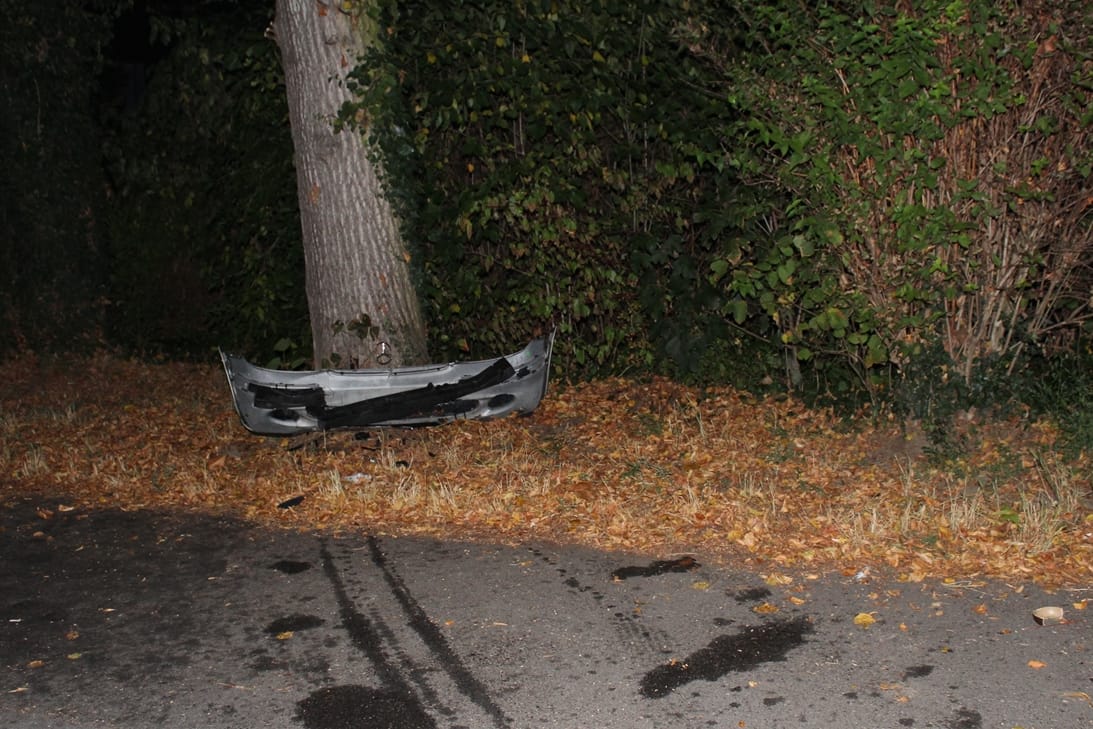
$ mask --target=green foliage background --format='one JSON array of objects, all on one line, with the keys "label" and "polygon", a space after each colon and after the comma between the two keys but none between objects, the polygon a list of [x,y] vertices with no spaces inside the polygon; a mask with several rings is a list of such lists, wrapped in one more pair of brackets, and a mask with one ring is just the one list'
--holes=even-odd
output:
[{"label": "green foliage background", "polygon": [[[1093,25],[1088,4],[1076,0],[799,3],[696,0],[520,0],[383,0],[367,5],[378,39],[351,76],[360,102],[342,115],[371,136],[404,228],[437,360],[494,355],[556,326],[560,377],[657,372],[692,381],[789,389],[848,405],[870,399],[941,424],[958,408],[1020,398],[1054,410],[1089,398],[1060,395],[1067,387],[1088,393],[1093,279]],[[109,44],[132,0],[63,4],[60,9],[0,0],[8,22],[0,31],[0,142],[3,146],[0,347],[66,347],[107,342],[145,353],[206,357],[219,344],[283,365],[307,358],[309,335],[291,142],[276,45],[262,35],[273,9],[265,0],[145,1],[157,56],[147,67],[139,97],[119,99],[111,81],[121,70]]]},{"label": "green foliage background", "polygon": [[[1089,203],[1091,98],[1089,10],[1080,2],[1011,5],[976,0],[916,3],[914,9],[889,3],[557,2],[387,2],[377,6],[381,40],[355,74],[366,119],[406,225],[433,329],[446,354],[493,351],[552,325],[558,326],[569,372],[660,371],[692,379],[752,385],[767,381],[839,400],[894,398],[921,410],[919,396],[928,384],[944,392],[927,400],[966,405],[972,393],[998,391],[990,384],[1050,355],[1081,355],[1088,343],[1092,260]],[[1053,216],[1059,221],[1051,232],[1038,225]]]},{"label": "green foliage background", "polygon": [[101,2],[46,4],[0,1],[0,135],[0,297],[0,351],[15,347],[60,345],[72,348],[96,339],[107,275],[101,217],[105,187],[97,152],[100,137],[94,111],[94,80],[103,67],[102,51],[110,39],[117,3]]},{"label": "green foliage background", "polygon": [[[560,364],[570,374],[590,375],[634,370],[727,376],[756,369],[735,356],[765,345],[765,333],[743,338],[721,314],[724,296],[705,274],[726,235],[744,236],[766,201],[739,185],[734,175],[715,168],[710,149],[717,149],[727,107],[702,82],[698,63],[676,39],[675,28],[688,2],[462,3],[401,2],[384,4],[378,19],[385,40],[357,72],[362,101],[412,246],[434,337],[446,355],[495,352],[550,326],[559,328]],[[738,360],[728,368],[720,353]]]},{"label": "green foliage background", "polygon": [[757,6],[744,12],[743,34],[688,23],[688,43],[723,76],[720,86],[734,107],[747,111],[729,133],[744,152],[731,157],[743,180],[782,192],[788,201],[771,255],[763,259],[742,259],[736,249],[713,266],[713,276],[778,319],[784,342],[800,363],[820,355],[849,365],[862,386],[875,395],[898,373],[903,388],[920,388],[914,378],[947,381],[968,391],[996,375],[1010,376],[1038,356],[1075,352],[1088,337],[1092,254],[1088,193],[1092,158],[1093,85],[1090,73],[1089,8],[1082,3],[1062,2],[1015,5],[960,1],[917,3],[913,11],[884,6],[821,5],[803,19],[789,4]]},{"label": "green foliage background", "polygon": [[152,37],[165,53],[148,78],[146,90],[137,108],[109,107],[103,111],[108,132],[104,155],[113,195],[108,212],[110,249],[111,299],[107,320],[109,338],[145,352],[205,356],[218,345],[268,358],[292,360],[289,346],[305,351],[309,339],[301,237],[287,108],[276,45],[262,34],[272,16],[272,8],[260,3],[210,2],[200,11],[153,14]]},{"label": "green foliage background", "polygon": [[[4,164],[0,171],[0,351],[25,348],[66,351],[111,345],[149,355],[208,357],[217,344],[291,361],[294,349],[306,352],[309,336],[290,132],[276,46],[262,35],[273,13],[265,0],[201,0],[197,2],[110,0],[76,3],[19,3],[1,0],[4,23],[0,29],[0,139]],[[117,37],[133,14],[149,22],[135,37]],[[127,44],[152,46],[136,53],[123,47]]]}]

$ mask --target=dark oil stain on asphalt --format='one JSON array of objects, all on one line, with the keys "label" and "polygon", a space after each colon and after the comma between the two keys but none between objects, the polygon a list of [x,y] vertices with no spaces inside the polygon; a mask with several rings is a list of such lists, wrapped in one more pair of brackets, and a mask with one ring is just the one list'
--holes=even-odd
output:
[{"label": "dark oil stain on asphalt", "polygon": [[906,668],[903,674],[903,680],[910,678],[921,678],[929,675],[934,671],[934,666],[930,665],[918,665]]},{"label": "dark oil stain on asphalt", "polygon": [[308,729],[434,729],[437,725],[430,715],[419,705],[412,693],[406,694],[399,691],[376,689],[353,685],[343,685],[320,689],[297,703],[297,718]]},{"label": "dark oil stain on asphalt", "polygon": [[308,562],[288,560],[281,560],[270,566],[270,568],[289,575],[298,574],[311,568],[312,564]]},{"label": "dark oil stain on asphalt", "polygon": [[767,662],[782,661],[790,650],[803,644],[805,635],[811,632],[812,626],[806,617],[800,617],[792,620],[770,622],[743,629],[736,634],[719,636],[702,648],[683,659],[659,666],[648,672],[641,681],[640,693],[647,698],[662,698],[677,688],[698,679],[713,681],[733,671],[747,671]]},{"label": "dark oil stain on asphalt", "polygon": [[771,591],[764,587],[755,587],[742,590],[736,594],[735,601],[739,604],[750,602],[757,602],[765,599],[771,596]]},{"label": "dark oil stain on asphalt", "polygon": [[958,710],[954,719],[947,723],[948,729],[981,729],[982,725],[982,718],[979,712],[962,707]]},{"label": "dark oil stain on asphalt", "polygon": [[298,632],[322,626],[325,621],[315,616],[298,614],[277,619],[272,622],[265,628],[265,633],[276,636],[286,632]]},{"label": "dark oil stain on asphalt", "polygon": [[692,556],[685,556],[678,559],[657,561],[643,567],[633,566],[616,569],[611,574],[612,579],[619,581],[634,577],[648,577],[661,575],[667,573],[679,573],[691,571],[699,567],[699,563]]}]

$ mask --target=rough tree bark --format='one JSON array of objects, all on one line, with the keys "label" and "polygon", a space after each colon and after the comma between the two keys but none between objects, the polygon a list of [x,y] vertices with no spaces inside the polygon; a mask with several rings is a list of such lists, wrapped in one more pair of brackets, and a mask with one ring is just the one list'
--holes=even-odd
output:
[{"label": "rough tree bark", "polygon": [[336,364],[343,367],[368,367],[419,363],[425,359],[426,346],[424,320],[410,276],[407,255],[393,211],[385,199],[377,173],[368,156],[364,138],[354,130],[335,132],[333,124],[340,107],[352,98],[343,81],[367,43],[356,19],[339,10],[340,4],[333,0],[277,0],[273,28],[284,68],[295,159],[305,255],[307,293],[316,364]]}]

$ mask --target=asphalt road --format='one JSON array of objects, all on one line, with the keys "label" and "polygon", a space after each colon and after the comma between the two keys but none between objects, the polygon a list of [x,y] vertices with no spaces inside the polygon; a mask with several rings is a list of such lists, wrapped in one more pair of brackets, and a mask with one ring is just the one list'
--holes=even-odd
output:
[{"label": "asphalt road", "polygon": [[[13,499],[0,509],[0,727],[246,727],[308,729],[433,729],[713,727],[880,729],[886,727],[1073,729],[1093,726],[1093,612],[1073,608],[1089,591],[1045,593],[1036,587],[994,583],[902,584],[875,578],[795,574],[790,585],[768,584],[763,575],[708,563],[701,555],[642,557],[539,545],[503,547],[367,535],[337,536],[261,529],[228,519],[166,514],[62,510],[62,503]],[[1065,606],[1067,623],[1045,626],[1034,623],[1030,611],[1045,604]]]}]

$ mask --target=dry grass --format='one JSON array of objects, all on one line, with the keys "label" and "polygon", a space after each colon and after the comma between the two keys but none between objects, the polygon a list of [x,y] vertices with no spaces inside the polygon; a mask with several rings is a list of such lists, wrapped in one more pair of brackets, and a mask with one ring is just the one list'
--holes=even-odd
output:
[{"label": "dry grass", "polygon": [[[1093,565],[1093,530],[1088,459],[1067,463],[1054,453],[1055,430],[1040,422],[977,423],[967,434],[974,445],[966,459],[941,470],[930,465],[893,423],[846,422],[788,399],[757,400],[730,390],[699,393],[663,380],[640,383],[610,380],[552,391],[534,416],[487,423],[468,422],[434,429],[329,434],[293,442],[251,436],[238,424],[221,371],[207,367],[141,364],[105,358],[56,365],[27,358],[0,364],[0,374],[10,386],[0,398],[0,465],[4,469],[3,494],[55,494],[85,506],[180,508],[222,512],[294,528],[321,527],[508,541],[551,540],[664,554],[690,550],[759,565],[854,572],[866,567],[889,570],[904,580],[982,575],[1088,586]],[[290,510],[277,506],[295,495],[305,498]]]}]

